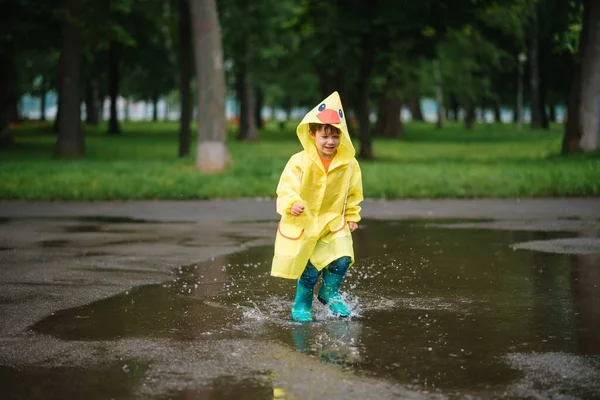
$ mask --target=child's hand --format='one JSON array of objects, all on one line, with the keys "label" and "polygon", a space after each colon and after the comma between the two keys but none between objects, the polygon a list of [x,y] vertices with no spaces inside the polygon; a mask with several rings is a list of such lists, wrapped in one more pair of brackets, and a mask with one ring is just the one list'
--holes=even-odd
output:
[{"label": "child's hand", "polygon": [[301,203],[297,202],[293,204],[290,211],[293,216],[298,216],[304,211],[304,207]]},{"label": "child's hand", "polygon": [[348,225],[351,232],[353,232],[358,228],[358,224],[355,222],[348,222]]}]

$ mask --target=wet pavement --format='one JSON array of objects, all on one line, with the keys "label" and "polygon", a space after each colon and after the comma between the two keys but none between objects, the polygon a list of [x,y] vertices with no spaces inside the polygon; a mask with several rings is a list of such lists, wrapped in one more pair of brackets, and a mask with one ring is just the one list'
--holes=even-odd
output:
[{"label": "wet pavement", "polygon": [[[365,220],[354,236],[357,260],[342,288],[355,313],[350,319],[337,319],[315,300],[316,322],[296,325],[288,318],[295,282],[269,277],[274,221],[265,201],[232,211],[234,219],[222,209],[204,208],[202,203],[186,204],[205,213],[179,219],[171,208],[153,215],[132,213],[117,205],[99,211],[49,207],[47,214],[37,206],[12,203],[0,210],[1,249],[0,254],[0,390],[7,399],[100,398],[270,399],[351,398],[517,398],[588,399],[600,396],[600,201],[573,201],[537,203],[530,209],[490,200],[486,216],[482,202],[476,203],[477,218],[465,215],[469,205],[452,201],[420,215],[405,211],[411,202],[365,204]],[[512,219],[506,214],[511,205],[516,208]]]}]

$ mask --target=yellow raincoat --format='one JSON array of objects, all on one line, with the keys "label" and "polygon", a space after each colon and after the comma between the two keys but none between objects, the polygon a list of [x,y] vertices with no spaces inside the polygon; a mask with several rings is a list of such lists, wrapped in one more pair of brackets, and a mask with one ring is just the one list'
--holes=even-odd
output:
[{"label": "yellow raincoat", "polygon": [[[361,170],[355,157],[355,150],[350,138],[339,94],[335,91],[306,115],[297,128],[297,134],[304,150],[293,155],[288,162],[281,176],[277,189],[277,211],[281,216],[276,237],[271,275],[291,279],[299,279],[309,260],[319,271],[340,257],[349,256],[354,264],[353,241],[347,222],[360,222],[360,203],[363,199]],[[341,130],[340,144],[327,172],[326,172],[309,131],[309,123],[331,124]],[[296,217],[289,212],[296,201],[304,205],[304,212]]]}]

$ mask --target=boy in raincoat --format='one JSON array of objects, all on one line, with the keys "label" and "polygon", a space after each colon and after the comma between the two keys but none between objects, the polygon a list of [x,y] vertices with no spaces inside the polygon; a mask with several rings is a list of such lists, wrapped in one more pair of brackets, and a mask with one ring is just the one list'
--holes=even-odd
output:
[{"label": "boy in raincoat", "polygon": [[335,91],[306,115],[297,128],[297,134],[304,150],[292,156],[283,171],[277,189],[277,211],[281,216],[276,236],[271,276],[298,280],[296,292],[292,308],[292,320],[299,322],[312,322],[312,310],[313,290],[322,270],[323,282],[318,294],[318,300],[327,305],[334,314],[344,317],[350,316],[350,309],[340,295],[339,290],[348,267],[354,263],[354,252],[351,232],[357,229],[360,218],[360,203],[363,199],[361,172],[349,134],[339,94]]}]

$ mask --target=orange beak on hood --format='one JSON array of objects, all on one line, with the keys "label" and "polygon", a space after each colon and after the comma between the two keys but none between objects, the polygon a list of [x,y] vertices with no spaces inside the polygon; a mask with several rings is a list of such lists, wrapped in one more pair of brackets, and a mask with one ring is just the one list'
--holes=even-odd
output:
[{"label": "orange beak on hood", "polygon": [[317,118],[325,124],[339,124],[340,122],[340,118],[338,112],[337,112],[332,109],[325,109],[317,114]]}]

